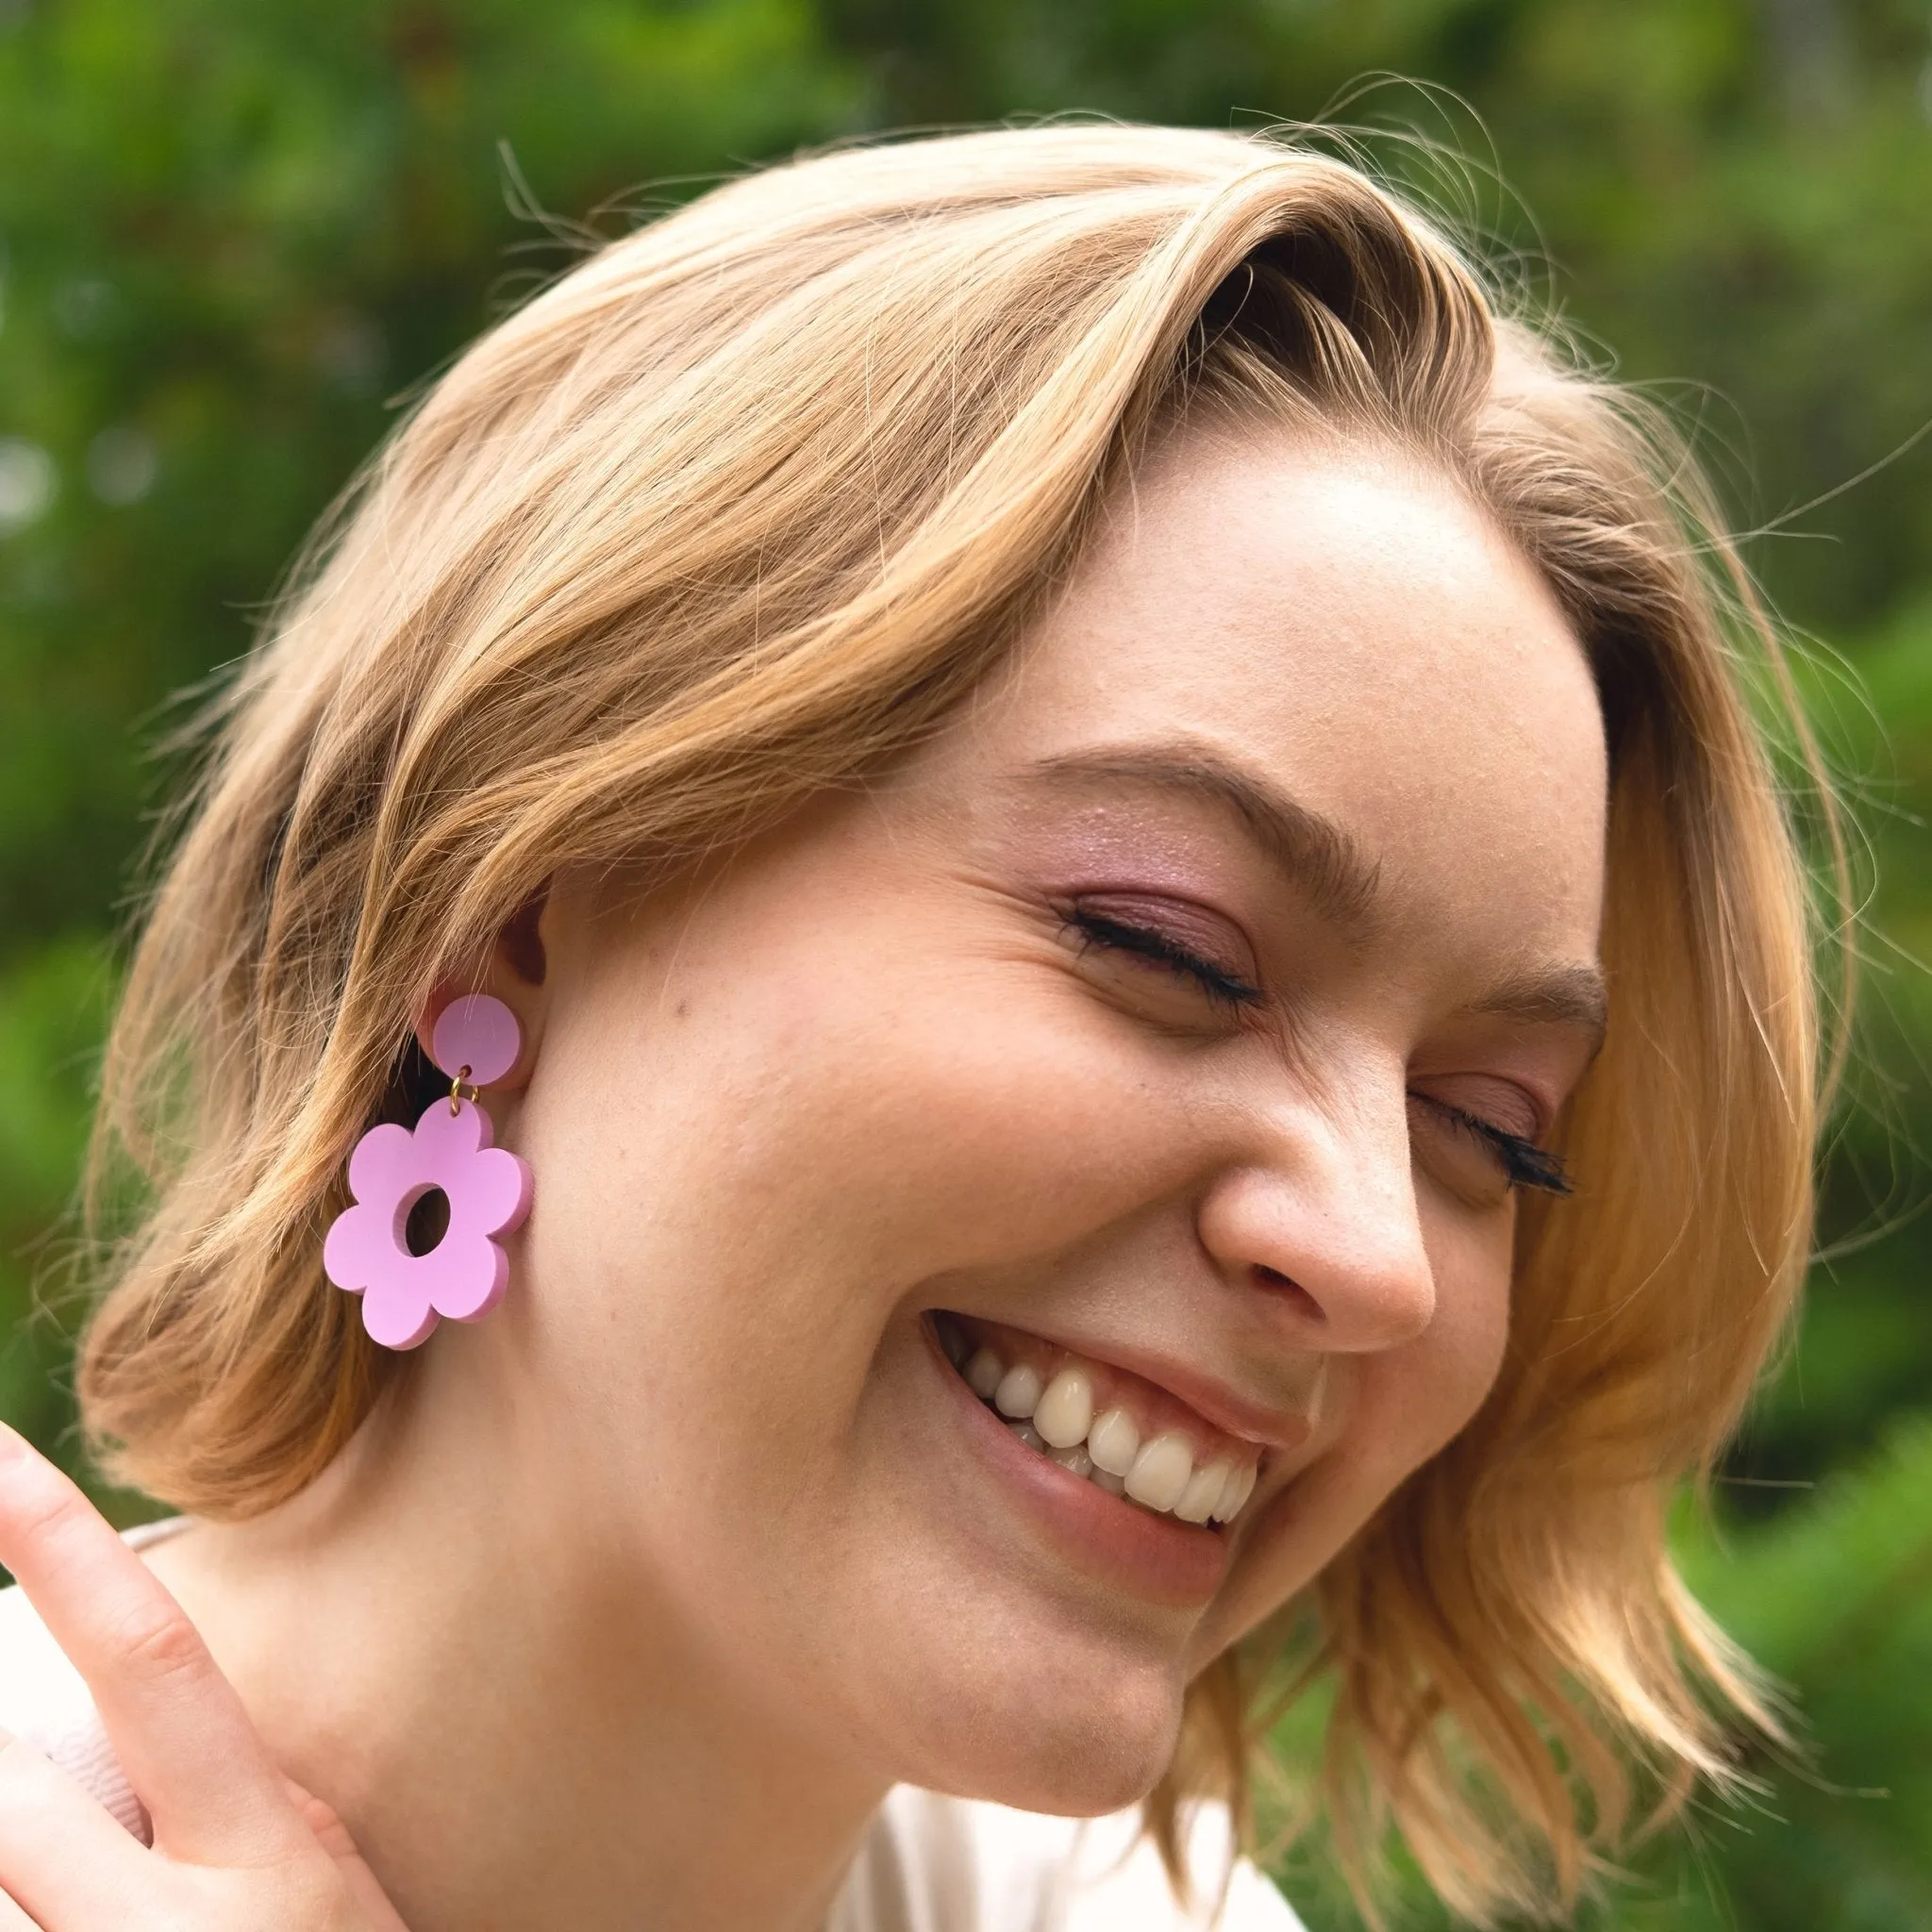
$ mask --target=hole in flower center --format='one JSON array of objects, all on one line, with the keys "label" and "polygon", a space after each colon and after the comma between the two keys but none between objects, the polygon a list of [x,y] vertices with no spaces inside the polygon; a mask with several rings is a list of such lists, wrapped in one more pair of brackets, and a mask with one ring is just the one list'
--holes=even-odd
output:
[{"label": "hole in flower center", "polygon": [[405,1225],[405,1244],[411,1257],[422,1257],[433,1251],[447,1234],[450,1219],[450,1200],[441,1188],[431,1186],[416,1200],[409,1209]]}]

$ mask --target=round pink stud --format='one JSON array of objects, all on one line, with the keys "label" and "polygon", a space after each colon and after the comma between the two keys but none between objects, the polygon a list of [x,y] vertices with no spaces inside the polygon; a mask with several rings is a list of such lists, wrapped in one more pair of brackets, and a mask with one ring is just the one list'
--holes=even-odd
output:
[{"label": "round pink stud", "polygon": [[520,1031],[513,1011],[503,1002],[484,993],[474,993],[452,1000],[436,1021],[432,1029],[431,1057],[438,1068],[454,1078],[459,1074],[472,1084],[484,1087],[505,1076],[514,1066],[520,1047]]}]

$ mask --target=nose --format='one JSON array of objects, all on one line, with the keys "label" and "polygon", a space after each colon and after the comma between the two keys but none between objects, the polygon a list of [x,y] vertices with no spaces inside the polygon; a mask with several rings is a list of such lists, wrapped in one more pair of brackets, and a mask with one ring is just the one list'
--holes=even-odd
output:
[{"label": "nose", "polygon": [[1197,1214],[1198,1236],[1222,1274],[1278,1301],[1300,1346],[1342,1354],[1387,1350],[1420,1337],[1435,1317],[1436,1286],[1418,1211],[1409,1151],[1407,1103],[1398,1091],[1395,1105],[1312,1106],[1297,1100],[1268,1117],[1244,1158],[1233,1163],[1213,1182]]}]

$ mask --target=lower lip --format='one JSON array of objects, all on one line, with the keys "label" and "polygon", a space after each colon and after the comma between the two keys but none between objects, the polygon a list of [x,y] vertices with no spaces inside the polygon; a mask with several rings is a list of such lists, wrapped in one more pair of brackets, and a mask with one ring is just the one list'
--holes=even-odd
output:
[{"label": "lower lip", "polygon": [[1026,1516],[1079,1568],[1105,1582],[1160,1604],[1196,1608],[1212,1598],[1226,1575],[1231,1555],[1225,1535],[1151,1512],[1104,1491],[1018,1441],[1002,1421],[974,1395],[932,1340],[934,1365],[959,1407],[969,1446],[1014,1493]]}]

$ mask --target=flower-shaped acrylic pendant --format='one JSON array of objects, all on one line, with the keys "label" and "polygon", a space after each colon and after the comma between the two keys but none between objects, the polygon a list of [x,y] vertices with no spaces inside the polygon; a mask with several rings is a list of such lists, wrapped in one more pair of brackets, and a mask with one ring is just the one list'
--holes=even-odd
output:
[{"label": "flower-shaped acrylic pendant", "polygon": [[[366,1132],[351,1155],[348,1174],[356,1204],[338,1216],[327,1232],[323,1256],[325,1274],[337,1287],[361,1295],[363,1326],[378,1344],[404,1351],[424,1342],[441,1319],[477,1320],[500,1301],[508,1284],[509,1259],[496,1238],[516,1228],[529,1210],[532,1189],[531,1170],[519,1156],[491,1146],[491,1123],[475,1100],[454,1094],[427,1107],[413,1130],[390,1122]],[[432,1058],[456,1082],[487,1085],[515,1065],[519,1033],[509,1008],[485,994],[454,1001],[433,1028]]]}]

